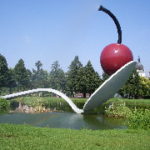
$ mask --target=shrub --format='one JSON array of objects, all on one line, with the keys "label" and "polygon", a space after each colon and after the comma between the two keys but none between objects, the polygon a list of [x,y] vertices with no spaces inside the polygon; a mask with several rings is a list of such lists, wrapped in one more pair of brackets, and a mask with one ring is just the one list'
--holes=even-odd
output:
[{"label": "shrub", "polygon": [[3,99],[0,98],[0,112],[3,112],[8,111],[9,107],[9,102],[7,100]]},{"label": "shrub", "polygon": [[138,129],[138,128],[143,129],[150,129],[150,110],[147,109],[143,110],[139,110],[135,109],[129,117],[128,120],[128,124],[129,128]]},{"label": "shrub", "polygon": [[128,107],[127,108],[124,102],[119,102],[121,103],[113,103],[107,107],[105,107],[105,113],[108,117],[123,118],[128,118],[128,116],[130,116],[132,112],[131,111]]}]

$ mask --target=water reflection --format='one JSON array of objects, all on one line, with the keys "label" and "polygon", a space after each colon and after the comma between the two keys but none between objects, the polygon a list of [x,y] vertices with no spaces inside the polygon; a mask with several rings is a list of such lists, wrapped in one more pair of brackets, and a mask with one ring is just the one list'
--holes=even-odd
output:
[{"label": "water reflection", "polygon": [[23,124],[29,124],[35,126],[43,127],[58,128],[63,128],[82,129],[84,128],[89,129],[104,129],[123,128],[127,128],[123,125],[124,121],[123,120],[113,119],[107,118],[101,115],[85,115],[68,112],[50,112],[46,113],[30,114],[20,113],[0,114],[0,123],[4,123]]}]

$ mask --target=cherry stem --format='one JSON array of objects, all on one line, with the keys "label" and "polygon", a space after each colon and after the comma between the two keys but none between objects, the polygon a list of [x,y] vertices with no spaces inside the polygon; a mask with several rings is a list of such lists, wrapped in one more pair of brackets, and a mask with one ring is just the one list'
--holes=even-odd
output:
[{"label": "cherry stem", "polygon": [[105,8],[101,5],[99,9],[97,10],[102,11],[109,15],[113,20],[116,26],[118,34],[118,39],[117,43],[120,44],[122,43],[122,32],[121,27],[119,23],[119,22],[114,14],[107,9]]}]

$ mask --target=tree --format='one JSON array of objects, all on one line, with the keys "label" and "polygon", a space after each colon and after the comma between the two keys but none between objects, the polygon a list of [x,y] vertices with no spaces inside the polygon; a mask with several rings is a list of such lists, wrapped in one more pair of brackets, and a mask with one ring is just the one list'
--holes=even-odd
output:
[{"label": "tree", "polygon": [[23,59],[20,59],[16,65],[15,66],[14,70],[16,82],[18,89],[18,90],[23,89],[23,90],[28,87],[30,81],[27,70],[24,63]]},{"label": "tree", "polygon": [[42,65],[41,61],[38,61],[35,63],[36,69],[37,70],[33,69],[32,78],[32,87],[35,88],[44,88],[49,87],[48,79],[48,75],[47,71],[46,71],[42,69]]},{"label": "tree", "polygon": [[139,97],[146,98],[150,98],[150,79],[144,77],[140,77],[140,82],[139,93]]},{"label": "tree", "polygon": [[36,68],[37,66],[37,71],[43,70],[42,69],[42,65],[41,61],[38,60],[35,64]]},{"label": "tree", "polygon": [[123,87],[123,88],[120,89],[119,94],[124,97],[129,98],[138,98],[139,96],[139,90],[141,85],[140,81],[140,77],[135,69],[133,72],[126,83]]},{"label": "tree", "polygon": [[8,82],[7,83],[8,79],[8,75],[9,77],[8,71],[8,67],[7,62],[4,56],[0,54],[0,87],[4,87],[7,86]]},{"label": "tree", "polygon": [[80,68],[81,70],[82,66],[82,65],[80,61],[79,62],[79,57],[77,56],[76,55],[73,61],[72,61],[69,67],[69,71],[67,73],[67,86],[72,97],[73,96],[75,95],[73,94],[79,90],[77,90],[78,86],[77,88],[78,81],[79,77],[78,79],[78,73]]},{"label": "tree", "polygon": [[25,86],[29,89],[32,89],[32,72],[28,69],[26,69],[28,78],[29,78],[29,81],[27,85]]},{"label": "tree", "polygon": [[12,70],[11,67],[8,72],[9,76],[8,78],[8,82],[7,86],[9,87],[9,93],[11,94],[12,93],[12,89],[16,87],[15,73],[13,68]]},{"label": "tree", "polygon": [[85,67],[87,78],[88,79],[87,82],[87,91],[90,95],[99,87],[102,82],[102,80],[101,80],[99,75],[94,69],[90,61],[88,61],[87,65]]},{"label": "tree", "polygon": [[56,61],[52,64],[50,74],[49,73],[50,80],[50,87],[64,92],[66,88],[66,80],[64,71],[61,69],[59,64],[58,61]]},{"label": "tree", "polygon": [[109,78],[110,76],[104,72],[103,71],[102,78],[103,82]]},{"label": "tree", "polygon": [[78,75],[77,91],[83,93],[83,96],[86,97],[86,93],[90,94],[90,95],[99,87],[102,82],[102,80],[101,80],[99,75],[98,74],[94,69],[90,61],[88,61],[87,65],[84,67],[80,68]]}]

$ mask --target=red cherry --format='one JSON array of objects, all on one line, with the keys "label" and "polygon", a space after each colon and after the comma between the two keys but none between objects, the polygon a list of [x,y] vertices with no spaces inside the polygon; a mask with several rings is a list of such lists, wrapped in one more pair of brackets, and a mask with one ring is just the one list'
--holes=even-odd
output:
[{"label": "red cherry", "polygon": [[134,60],[133,59],[133,56],[131,50],[126,46],[122,44],[122,33],[120,25],[117,19],[112,12],[111,12],[107,9],[102,6],[100,6],[99,11],[102,11],[109,15],[113,20],[116,26],[118,34],[118,39],[117,43],[113,44],[111,44],[105,47],[102,52],[100,58],[100,62],[103,69],[106,73],[110,75],[117,71],[120,68],[130,61]]},{"label": "red cherry", "polygon": [[134,60],[133,59],[133,56],[131,51],[128,47],[123,44],[118,44],[118,43],[116,44],[111,44],[105,47],[102,52],[100,58],[100,62],[103,69],[106,73],[110,75],[117,71],[117,70],[130,61]]}]

